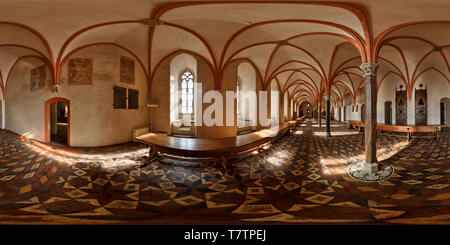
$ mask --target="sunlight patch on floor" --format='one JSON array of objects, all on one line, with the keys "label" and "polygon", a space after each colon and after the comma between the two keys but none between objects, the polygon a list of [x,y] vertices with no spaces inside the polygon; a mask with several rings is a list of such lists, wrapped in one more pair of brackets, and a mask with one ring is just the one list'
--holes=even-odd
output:
[{"label": "sunlight patch on floor", "polygon": [[294,153],[293,152],[289,152],[285,150],[280,150],[271,154],[271,156],[267,157],[266,160],[269,164],[276,166],[280,166],[284,164],[283,163],[287,162],[286,160],[292,158]]},{"label": "sunlight patch on floor", "polygon": [[[360,133],[356,131],[357,132],[351,131],[332,131],[331,134],[331,136],[339,136],[352,135],[356,135]],[[314,132],[314,136],[324,137],[326,136],[326,132]]]},{"label": "sunlight patch on floor", "polygon": [[[322,173],[326,175],[347,175],[347,170],[348,164],[355,162],[363,161],[366,154],[362,153],[363,154],[358,154],[354,156],[346,158],[331,158],[325,159],[321,158],[320,163],[322,167]],[[386,160],[390,158],[405,148],[410,143],[406,141],[402,141],[393,145],[389,147],[384,147],[377,150],[377,160],[380,162]]]},{"label": "sunlight patch on floor", "polygon": [[102,162],[102,166],[106,167],[121,166],[131,165],[135,165],[138,163],[131,159],[130,160],[131,156],[136,156],[140,157],[148,154],[148,150],[144,148],[132,150],[121,153],[94,153],[88,154],[68,152],[64,151],[62,155],[56,153],[52,153],[46,150],[36,146],[29,144],[24,144],[24,146],[33,151],[41,155],[45,155],[46,157],[58,162],[63,163],[67,165],[72,165],[78,162],[87,162],[85,161],[94,162]]}]

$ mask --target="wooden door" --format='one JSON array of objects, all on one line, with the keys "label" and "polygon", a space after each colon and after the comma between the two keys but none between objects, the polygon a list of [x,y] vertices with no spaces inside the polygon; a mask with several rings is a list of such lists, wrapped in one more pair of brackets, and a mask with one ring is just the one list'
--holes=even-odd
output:
[{"label": "wooden door", "polygon": [[392,124],[392,102],[390,101],[386,101],[385,104],[385,124]]},{"label": "wooden door", "polygon": [[406,125],[407,123],[407,95],[406,90],[402,91],[396,91],[396,125]]},{"label": "wooden door", "polygon": [[415,94],[415,124],[418,125],[426,125],[427,123],[427,94],[426,89],[424,89],[420,90],[416,89]]}]

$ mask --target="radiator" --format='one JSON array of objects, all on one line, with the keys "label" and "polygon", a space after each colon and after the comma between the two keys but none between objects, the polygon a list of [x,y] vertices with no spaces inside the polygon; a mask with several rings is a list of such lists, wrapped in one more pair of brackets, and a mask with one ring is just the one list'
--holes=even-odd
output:
[{"label": "radiator", "polygon": [[144,128],[133,129],[132,132],[133,141],[136,141],[136,137],[149,133],[149,129],[148,127],[144,127]]}]

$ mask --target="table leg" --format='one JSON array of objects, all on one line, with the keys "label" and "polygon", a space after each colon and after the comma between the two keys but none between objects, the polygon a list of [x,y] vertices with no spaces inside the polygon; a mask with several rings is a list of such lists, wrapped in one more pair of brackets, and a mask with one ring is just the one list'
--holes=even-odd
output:
[{"label": "table leg", "polygon": [[226,159],[225,155],[222,155],[220,162],[222,166],[225,170],[228,170],[227,161],[227,157]]},{"label": "table leg", "polygon": [[141,163],[141,167],[144,167],[151,163],[153,161],[158,158],[158,153],[155,149],[154,151],[154,147],[150,146],[149,149],[149,157],[144,161]]}]

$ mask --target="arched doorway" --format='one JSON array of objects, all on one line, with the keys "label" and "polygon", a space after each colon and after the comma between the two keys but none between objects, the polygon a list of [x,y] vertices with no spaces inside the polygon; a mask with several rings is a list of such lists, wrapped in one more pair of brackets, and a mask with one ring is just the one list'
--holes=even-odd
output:
[{"label": "arched doorway", "polygon": [[385,124],[392,124],[392,102],[390,101],[386,101],[385,104]]},{"label": "arched doorway", "polygon": [[53,142],[59,144],[70,146],[70,100],[63,98],[58,97],[47,100],[45,103],[45,123],[44,128],[45,138],[44,138],[46,142]]},{"label": "arched doorway", "polygon": [[396,125],[406,125],[407,123],[407,95],[406,90],[399,90],[401,91],[396,91]]},{"label": "arched doorway", "polygon": [[420,89],[416,89],[415,92],[415,124],[418,125],[426,125],[427,123],[427,91],[426,89],[422,89],[422,84],[420,84]]}]

